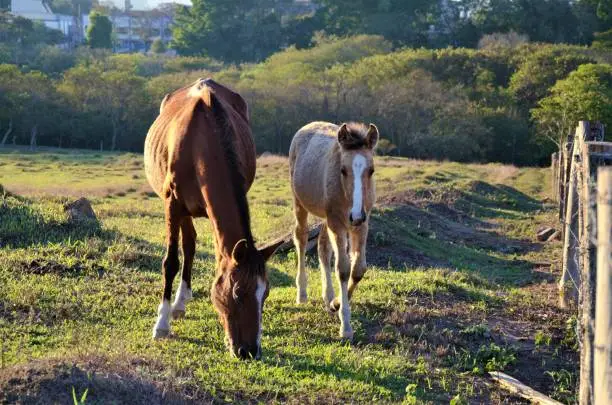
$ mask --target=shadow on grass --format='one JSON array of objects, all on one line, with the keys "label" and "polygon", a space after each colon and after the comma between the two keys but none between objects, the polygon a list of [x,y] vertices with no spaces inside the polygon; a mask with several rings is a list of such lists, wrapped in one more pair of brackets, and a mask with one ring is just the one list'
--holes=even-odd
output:
[{"label": "shadow on grass", "polygon": [[406,267],[432,267],[472,271],[501,284],[511,285],[531,279],[534,264],[514,256],[542,249],[540,245],[529,241],[509,238],[495,232],[496,224],[486,221],[487,217],[502,216],[509,218],[524,218],[525,214],[542,209],[541,204],[520,192],[509,187],[490,185],[481,181],[470,188],[480,195],[463,193],[454,203],[420,201],[418,206],[413,203],[409,194],[391,199],[391,204],[373,211],[368,239],[368,262],[377,266],[400,269]]}]

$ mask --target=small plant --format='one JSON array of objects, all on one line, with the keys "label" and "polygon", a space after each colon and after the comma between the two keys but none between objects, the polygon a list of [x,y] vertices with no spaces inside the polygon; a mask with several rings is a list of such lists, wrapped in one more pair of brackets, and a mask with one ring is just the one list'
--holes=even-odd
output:
[{"label": "small plant", "polygon": [[461,334],[476,338],[489,338],[491,335],[489,327],[485,324],[480,324],[476,325],[472,325],[465,328],[461,331]]},{"label": "small plant", "polygon": [[536,346],[536,347],[545,346],[549,346],[551,345],[552,337],[551,335],[546,333],[542,331],[537,331],[535,335],[534,342]]},{"label": "small plant", "polygon": [[462,394],[458,394],[450,400],[450,405],[467,405],[468,403],[467,399],[462,396],[460,395]]},{"label": "small plant", "polygon": [[389,242],[388,238],[386,234],[382,232],[376,232],[374,236],[374,244],[377,246],[385,246],[389,244]]},{"label": "small plant", "polygon": [[575,375],[569,371],[564,369],[557,371],[547,371],[544,373],[552,378],[554,385],[554,391],[552,395],[555,399],[563,400],[564,402],[571,403],[576,403],[577,401],[575,388]]},{"label": "small plant", "polygon": [[88,389],[85,389],[80,399],[77,399],[76,391],[74,385],[72,388],[72,396],[74,404],[75,405],[84,405],[87,397],[88,391]]},{"label": "small plant", "polygon": [[472,372],[477,375],[481,375],[486,371],[501,371],[516,361],[515,351],[510,348],[503,348],[491,342],[489,345],[483,345],[479,347],[476,353],[465,350],[464,352],[458,355],[457,363],[461,369]]}]

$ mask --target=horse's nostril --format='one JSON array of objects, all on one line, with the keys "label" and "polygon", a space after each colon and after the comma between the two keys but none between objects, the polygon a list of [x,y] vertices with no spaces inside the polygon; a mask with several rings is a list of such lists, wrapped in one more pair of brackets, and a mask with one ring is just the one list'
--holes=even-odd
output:
[{"label": "horse's nostril", "polygon": [[248,357],[248,353],[246,349],[244,347],[240,347],[238,350],[238,357],[241,359],[246,359]]},{"label": "horse's nostril", "polygon": [[351,212],[349,215],[349,222],[352,223],[353,221],[353,217]]}]

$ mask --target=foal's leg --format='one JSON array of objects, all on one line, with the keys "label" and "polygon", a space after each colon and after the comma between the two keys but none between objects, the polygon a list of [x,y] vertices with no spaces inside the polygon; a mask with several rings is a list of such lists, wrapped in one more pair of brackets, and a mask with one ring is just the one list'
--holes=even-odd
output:
[{"label": "foal's leg", "polygon": [[326,224],[324,222],[321,227],[318,239],[318,254],[321,273],[322,291],[322,295],[325,308],[330,311],[330,305],[335,296],[331,274],[331,265],[332,249],[329,238]]},{"label": "foal's leg", "polygon": [[348,289],[348,294],[350,300],[357,285],[364,275],[366,271],[366,248],[368,229],[368,222],[366,222],[358,228],[350,232],[350,246],[351,272],[351,276]]},{"label": "foal's leg", "polygon": [[304,207],[294,198],[294,211],[296,222],[294,233],[294,244],[296,248],[298,266],[296,280],[297,292],[297,296],[296,300],[298,304],[307,302],[307,274],[305,266],[305,252],[308,236],[308,230],[307,221],[308,213]]},{"label": "foal's leg", "polygon": [[350,275],[350,264],[347,252],[347,235],[346,230],[342,224],[336,224],[328,219],[328,233],[334,253],[336,259],[335,264],[336,272],[340,287],[340,295],[334,299],[330,306],[331,311],[339,311],[339,316],[341,323],[340,332],[341,338],[352,339],[353,335],[353,331],[350,323],[351,313],[348,294],[348,282]]},{"label": "foal's leg", "polygon": [[185,305],[192,299],[191,276],[192,266],[195,253],[196,243],[196,233],[192,217],[188,216],[183,218],[181,225],[181,239],[183,254],[183,260],[182,277],[172,308],[172,318],[177,319],[183,317],[185,314]]},{"label": "foal's leg", "polygon": [[158,318],[153,330],[153,338],[159,338],[167,336],[170,331],[170,314],[171,310],[170,303],[173,281],[178,271],[179,265],[179,256],[178,252],[179,246],[178,242],[181,218],[179,214],[179,209],[177,201],[170,196],[166,201],[165,206],[166,230],[166,240],[167,252],[162,262],[163,280],[163,292],[162,301],[158,308]]}]

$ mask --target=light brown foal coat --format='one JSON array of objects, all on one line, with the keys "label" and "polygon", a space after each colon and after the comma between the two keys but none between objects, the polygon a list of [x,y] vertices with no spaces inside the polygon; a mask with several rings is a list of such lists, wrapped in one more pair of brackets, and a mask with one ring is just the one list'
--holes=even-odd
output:
[{"label": "light brown foal coat", "polygon": [[[325,220],[317,242],[322,281],[322,293],[325,306],[330,311],[340,311],[341,337],[352,338],[353,333],[350,323],[349,299],[366,271],[366,260],[365,251],[370,211],[375,201],[375,188],[373,178],[373,151],[378,138],[378,131],[372,123],[369,128],[360,124],[336,125],[324,122],[313,122],[300,129],[293,138],[289,152],[291,183],[294,199],[294,210],[296,221],[294,236],[298,256],[297,293],[297,303],[304,303],[307,299],[307,274],[305,268],[305,246],[308,232],[307,223],[308,212]],[[335,300],[331,276],[331,256],[332,250],[336,259],[335,266],[341,294]]]},{"label": "light brown foal coat", "polygon": [[[212,287],[211,298],[225,329],[226,338],[232,352],[242,358],[260,356],[261,320],[263,304],[269,289],[264,263],[276,247],[261,252],[255,249],[250,223],[246,193],[255,178],[256,155],[254,143],[249,124],[247,104],[240,95],[209,79],[201,80],[167,95],[161,103],[159,115],[149,130],[145,143],[145,169],[150,185],[164,201],[165,207],[167,253],[163,260],[164,283],[162,301],[158,310],[158,318],[153,331],[154,338],[166,336],[170,329],[170,313],[175,318],[184,315],[185,303],[191,299],[191,271],[195,249],[196,234],[191,217],[207,217],[211,221],[215,238],[215,252],[217,264],[217,277]],[[178,246],[179,230],[181,234],[184,257],[181,282],[173,306],[169,304],[172,292],[172,283],[179,267]]]}]

